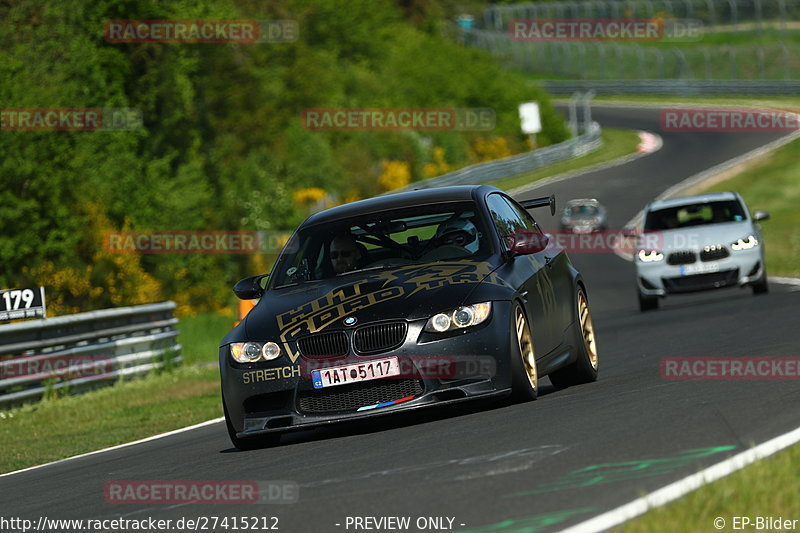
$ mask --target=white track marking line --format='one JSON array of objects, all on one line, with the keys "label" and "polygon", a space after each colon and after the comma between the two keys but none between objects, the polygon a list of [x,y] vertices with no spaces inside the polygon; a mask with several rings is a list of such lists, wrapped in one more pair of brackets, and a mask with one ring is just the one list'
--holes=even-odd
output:
[{"label": "white track marking line", "polygon": [[623,523],[646,512],[651,509],[662,506],[683,496],[707,484],[724,477],[757,461],[763,459],[800,441],[800,427],[793,430],[736,455],[659,489],[646,496],[638,498],[626,504],[565,529],[560,533],[593,533],[603,531]]},{"label": "white track marking line", "polygon": [[105,448],[39,465],[34,466],[11,472],[0,474],[0,478],[17,474],[77,459],[107,452],[151,441],[167,437],[224,421],[224,417],[220,417],[193,425],[142,439]]}]

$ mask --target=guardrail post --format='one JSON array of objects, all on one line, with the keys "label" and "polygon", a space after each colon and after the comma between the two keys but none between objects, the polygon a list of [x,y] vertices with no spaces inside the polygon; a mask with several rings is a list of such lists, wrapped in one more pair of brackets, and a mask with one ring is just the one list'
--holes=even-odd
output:
[{"label": "guardrail post", "polygon": [[573,137],[578,136],[577,109],[577,103],[580,98],[580,93],[575,92],[570,100],[568,105],[569,119],[569,127],[571,131]]},{"label": "guardrail post", "polygon": [[759,79],[766,79],[765,70],[765,57],[763,47],[757,44],[755,46],[758,63],[759,75]]}]

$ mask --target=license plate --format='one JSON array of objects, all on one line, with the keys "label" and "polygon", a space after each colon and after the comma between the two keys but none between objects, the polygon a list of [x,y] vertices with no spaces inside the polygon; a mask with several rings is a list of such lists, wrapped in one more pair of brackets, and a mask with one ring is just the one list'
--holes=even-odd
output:
[{"label": "license plate", "polygon": [[710,263],[708,264],[684,265],[680,266],[680,271],[681,275],[688,275],[704,273],[710,273],[719,271],[719,264],[715,263]]},{"label": "license plate", "polygon": [[315,389],[354,383],[364,381],[396,376],[400,374],[398,359],[395,357],[361,363],[338,366],[312,371],[312,382]]}]

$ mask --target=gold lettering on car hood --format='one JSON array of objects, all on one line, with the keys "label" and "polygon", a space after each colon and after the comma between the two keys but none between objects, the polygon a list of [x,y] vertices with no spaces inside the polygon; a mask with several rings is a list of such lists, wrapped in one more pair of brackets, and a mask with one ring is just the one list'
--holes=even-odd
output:
[{"label": "gold lettering on car hood", "polygon": [[[301,336],[319,332],[338,320],[359,310],[390,300],[402,297],[406,298],[422,290],[432,290],[448,285],[486,282],[499,285],[504,284],[493,271],[492,264],[485,262],[457,261],[453,262],[406,266],[386,272],[374,273],[365,273],[364,280],[356,284],[337,287],[321,297],[276,316],[280,334],[279,339],[283,348],[293,363],[300,357],[300,352],[293,349],[294,340]],[[380,288],[374,288],[378,283]]]}]

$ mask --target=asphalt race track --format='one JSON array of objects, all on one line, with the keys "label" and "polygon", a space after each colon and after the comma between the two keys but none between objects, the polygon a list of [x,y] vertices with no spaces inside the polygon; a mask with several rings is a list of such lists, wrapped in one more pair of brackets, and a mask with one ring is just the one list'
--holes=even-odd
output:
[{"label": "asphalt race track", "polygon": [[[800,389],[797,381],[679,381],[662,379],[658,361],[670,356],[800,356],[800,345],[794,337],[800,300],[797,288],[773,283],[769,294],[754,297],[748,288],[662,299],[660,310],[643,314],[638,311],[632,264],[612,254],[572,254],[587,283],[600,349],[600,378],[596,383],[556,391],[543,379],[539,400],[524,404],[497,402],[387,417],[377,422],[354,423],[287,436],[280,447],[247,452],[232,450],[223,423],[129,447],[0,478],[2,515],[29,518],[171,518],[209,516],[277,516],[279,532],[369,531],[346,526],[348,517],[410,516],[410,531],[447,531],[449,527],[416,529],[420,517],[450,517],[453,531],[556,531],[613,508],[743,450],[800,426]],[[557,194],[558,205],[573,197],[595,197],[608,207],[610,228],[621,228],[643,205],[675,182],[778,138],[779,134],[745,133],[660,133],[658,110],[594,107],[593,117],[604,125],[653,131],[664,137],[662,150],[622,166],[587,174],[526,193],[525,198]],[[114,480],[188,480],[285,480],[299,484],[299,501],[291,505],[107,504],[103,485]],[[544,227],[555,227],[557,220],[543,210],[534,212]],[[710,530],[713,524],[686,524]]]}]

